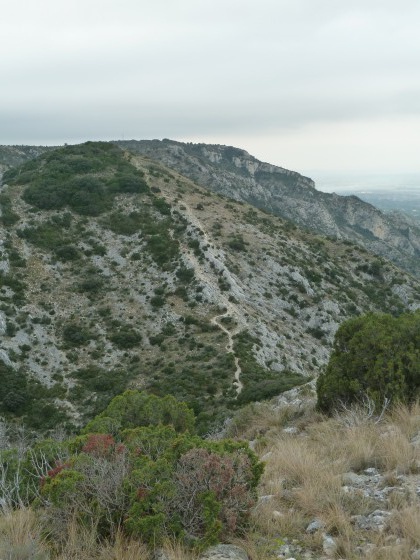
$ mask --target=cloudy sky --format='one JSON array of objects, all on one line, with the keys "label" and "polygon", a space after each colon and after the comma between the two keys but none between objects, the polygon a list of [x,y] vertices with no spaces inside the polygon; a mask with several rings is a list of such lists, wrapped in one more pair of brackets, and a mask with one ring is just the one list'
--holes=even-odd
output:
[{"label": "cloudy sky", "polygon": [[237,145],[266,161],[301,171],[309,170],[408,173],[420,173],[420,0],[71,0],[16,0],[2,4],[0,26],[0,144],[63,144],[95,139],[166,138]]}]

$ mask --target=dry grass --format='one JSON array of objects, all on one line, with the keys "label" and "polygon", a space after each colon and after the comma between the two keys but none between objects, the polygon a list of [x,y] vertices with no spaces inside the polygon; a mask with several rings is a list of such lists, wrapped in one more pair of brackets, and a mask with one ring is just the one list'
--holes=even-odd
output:
[{"label": "dry grass", "polygon": [[[364,557],[362,552],[357,548],[357,543],[365,545],[370,542],[372,547],[367,557],[378,560],[397,559],[410,559],[410,548],[420,548],[420,510],[415,493],[406,486],[400,489],[402,475],[410,476],[419,471],[420,459],[420,446],[414,445],[411,440],[420,433],[420,405],[417,403],[409,407],[400,405],[387,413],[379,422],[360,407],[356,411],[348,410],[344,412],[345,416],[332,418],[306,417],[307,422],[304,430],[294,435],[284,434],[284,424],[275,432],[271,429],[270,440],[275,442],[265,449],[267,462],[260,493],[273,496],[270,500],[259,504],[254,516],[254,523],[260,532],[273,538],[277,535],[286,536],[290,539],[297,539],[316,555],[319,548],[320,530],[313,535],[306,534],[307,525],[316,518],[323,522],[323,530],[334,537],[337,547],[336,557],[351,560]],[[369,466],[377,469],[383,476],[381,487],[397,486],[396,491],[388,493],[386,503],[378,501],[377,497],[364,495],[361,491],[345,493],[342,488],[342,475],[348,472],[363,473]],[[357,529],[352,515],[369,515],[378,508],[395,511],[385,533]],[[298,420],[292,416],[289,425],[297,425]]]},{"label": "dry grass", "polygon": [[412,445],[405,434],[396,426],[390,426],[388,430],[381,434],[378,444],[383,468],[387,471],[393,471],[397,474],[404,474],[412,472],[416,472],[418,462],[420,459],[420,450]]},{"label": "dry grass", "polygon": [[401,432],[405,435],[407,439],[411,439],[412,437],[420,432],[420,402],[416,402],[411,405],[398,405],[389,413],[388,421],[393,425],[397,426]]},{"label": "dry grass", "polygon": [[172,540],[166,540],[161,548],[161,549],[167,559],[172,560],[197,560],[199,555],[188,549],[184,546],[178,541]]},{"label": "dry grass", "polygon": [[98,560],[151,560],[152,556],[146,545],[138,541],[128,540],[119,534],[116,538],[114,543],[109,545],[105,545],[99,550]]},{"label": "dry grass", "polygon": [[372,560],[412,560],[412,557],[410,549],[407,545],[403,544],[392,544],[390,545],[385,543],[377,545],[376,549],[373,549],[369,558]]},{"label": "dry grass", "polygon": [[50,557],[47,552],[47,548],[42,537],[42,527],[33,511],[29,509],[19,509],[19,510],[4,514],[0,518],[0,558],[4,559],[19,560],[46,560]]},{"label": "dry grass", "polygon": [[[96,525],[87,526],[83,526],[73,518],[67,525],[63,527],[63,532],[59,546],[59,550],[55,551],[57,560],[78,560],[83,558],[91,560],[98,557],[99,548],[98,543]],[[56,540],[53,544],[59,544]]]},{"label": "dry grass", "polygon": [[269,403],[254,403],[247,405],[238,412],[226,430],[225,436],[230,438],[243,439],[250,441],[262,436],[266,438],[272,434],[276,435],[281,429],[305,412],[295,406],[291,405],[280,408],[273,408]]},{"label": "dry grass", "polygon": [[390,522],[390,528],[401,537],[405,539],[414,547],[420,547],[420,506],[416,504],[407,507],[395,513]]},{"label": "dry grass", "polygon": [[254,513],[254,523],[257,528],[257,532],[270,537],[275,537],[279,535],[286,535],[291,538],[301,538],[308,524],[308,518],[301,512],[296,509],[288,508],[283,504],[279,505],[274,500],[269,503],[265,503],[259,504]]}]

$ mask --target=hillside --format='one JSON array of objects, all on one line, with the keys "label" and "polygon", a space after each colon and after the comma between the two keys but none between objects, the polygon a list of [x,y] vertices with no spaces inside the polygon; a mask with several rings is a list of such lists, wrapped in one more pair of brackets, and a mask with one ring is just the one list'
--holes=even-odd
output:
[{"label": "hillside", "polygon": [[18,166],[28,161],[37,157],[43,153],[54,148],[39,146],[8,146],[2,145],[0,148],[0,175],[9,168]]},{"label": "hillside", "polygon": [[23,416],[27,424],[39,430],[52,429],[64,421],[70,431],[104,408],[112,397],[127,387],[145,388],[158,395],[173,394],[191,404],[197,414],[200,431],[208,431],[240,405],[279,393],[314,376],[327,361],[336,327],[347,317],[370,310],[398,311],[419,307],[420,283],[385,260],[375,257],[348,241],[336,241],[301,230],[288,221],[210,191],[147,157],[131,155],[108,143],[91,143],[52,150],[5,173],[0,199],[2,224],[0,314],[2,372],[4,381],[0,390],[1,414],[7,417]]},{"label": "hillside", "polygon": [[241,200],[281,217],[292,221],[299,226],[333,238],[352,241],[364,247],[371,252],[389,259],[410,273],[420,276],[420,227],[402,215],[384,214],[376,208],[354,196],[344,196],[316,191],[314,181],[299,174],[258,160],[243,150],[227,146],[185,143],[168,140],[118,141],[118,145],[135,153],[146,155],[180,172],[202,186],[237,200]]}]

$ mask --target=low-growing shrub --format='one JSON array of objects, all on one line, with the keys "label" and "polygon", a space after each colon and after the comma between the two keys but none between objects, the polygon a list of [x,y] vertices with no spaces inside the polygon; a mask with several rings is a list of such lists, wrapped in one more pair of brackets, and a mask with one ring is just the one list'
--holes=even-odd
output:
[{"label": "low-growing shrub", "polygon": [[63,327],[62,334],[63,339],[66,347],[68,348],[82,346],[88,344],[91,339],[91,335],[87,329],[81,325],[77,323],[69,323]]},{"label": "low-growing shrub", "polygon": [[138,346],[142,339],[141,334],[136,330],[129,326],[120,326],[116,331],[109,335],[109,339],[120,349],[126,349]]}]

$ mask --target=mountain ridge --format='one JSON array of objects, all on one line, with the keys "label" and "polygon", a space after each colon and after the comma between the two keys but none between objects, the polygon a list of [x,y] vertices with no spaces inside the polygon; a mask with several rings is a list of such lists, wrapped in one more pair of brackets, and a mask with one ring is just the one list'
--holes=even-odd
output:
[{"label": "mountain ridge", "polygon": [[378,255],[385,256],[410,273],[420,276],[420,227],[402,215],[386,215],[370,204],[354,196],[345,196],[317,191],[312,180],[297,173],[258,160],[243,150],[227,146],[185,143],[166,140],[119,141],[115,143],[134,153],[141,153],[179,171],[202,186],[235,199],[244,201],[295,223],[301,227],[338,239],[347,239],[357,243]]},{"label": "mountain ridge", "polygon": [[[405,270],[420,277],[420,226],[403,213],[385,214],[370,204],[353,195],[347,196],[317,191],[313,180],[298,173],[266,162],[262,162],[244,150],[230,146],[187,143],[165,139],[161,140],[120,140],[112,142],[131,152],[145,155],[188,177],[200,185],[234,199],[241,200],[293,222],[300,226],[333,238],[352,240],[375,254],[388,258]],[[0,146],[0,172],[32,158],[54,148],[38,146]]]}]

